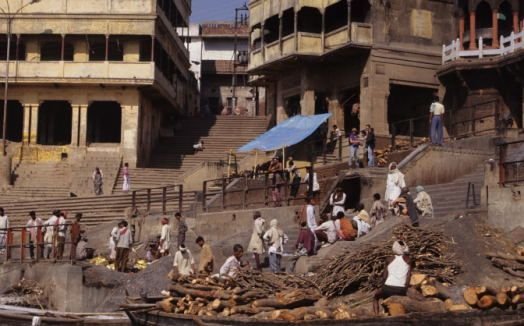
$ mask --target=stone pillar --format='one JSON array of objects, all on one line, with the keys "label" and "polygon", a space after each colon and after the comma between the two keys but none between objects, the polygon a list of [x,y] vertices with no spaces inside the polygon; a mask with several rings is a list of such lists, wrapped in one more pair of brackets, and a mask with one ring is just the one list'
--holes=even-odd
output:
[{"label": "stone pillar", "polygon": [[388,108],[389,86],[389,80],[385,75],[377,76],[369,76],[364,75],[361,82],[360,101],[360,126],[361,128],[367,124],[369,124],[374,128],[377,135],[384,136],[389,136],[390,134],[388,119]]},{"label": "stone pillar", "polygon": [[300,103],[301,107],[301,115],[315,115],[315,92],[312,88],[310,84],[309,76],[308,72],[305,68],[301,73],[301,99]]},{"label": "stone pillar", "polygon": [[465,20],[464,15],[461,15],[459,21],[459,36],[460,44],[460,48],[462,51],[464,47],[463,45],[464,41],[465,25]]},{"label": "stone pillar", "polygon": [[26,144],[30,144],[31,142],[31,109],[32,109],[31,105],[27,104],[23,104],[23,111],[24,109],[23,116],[24,121],[23,124],[23,143]]},{"label": "stone pillar", "polygon": [[277,123],[279,123],[289,118],[287,112],[286,113],[285,103],[286,105],[282,92],[282,83],[283,82],[279,81],[276,83],[275,90],[274,88],[273,93],[276,98],[276,107]]},{"label": "stone pillar", "polygon": [[476,43],[476,15],[475,11],[472,11],[468,14],[470,14],[470,38],[469,49],[472,50],[477,48]]},{"label": "stone pillar", "polygon": [[138,143],[139,121],[139,104],[130,104],[128,105],[122,105],[122,141],[121,139],[122,152],[125,162],[128,162],[130,167],[136,167],[138,155]]},{"label": "stone pillar", "polygon": [[[519,31],[519,12],[517,11],[513,11],[513,31],[516,33],[520,32]],[[524,5],[523,3],[522,5]]]},{"label": "stone pillar", "polygon": [[30,140],[32,144],[37,144],[38,134],[38,121],[39,109],[39,105],[38,103],[29,104],[29,105],[31,109],[30,113],[31,112],[29,124],[29,140]]},{"label": "stone pillar", "polygon": [[130,40],[123,43],[123,58],[124,62],[139,62],[140,60],[140,44],[138,40]]},{"label": "stone pillar", "polygon": [[89,60],[89,55],[87,43],[85,40],[78,40],[74,42],[74,53],[73,58],[74,62],[88,62]]},{"label": "stone pillar", "polygon": [[498,9],[496,8],[492,10],[492,47],[494,48],[498,48],[499,46],[499,42],[498,33],[499,29],[498,22]]},{"label": "stone pillar", "polygon": [[75,104],[72,104],[72,108],[71,135],[71,147],[75,147],[79,146],[79,114],[80,112],[79,105]]},{"label": "stone pillar", "polygon": [[344,129],[344,109],[340,104],[338,97],[338,92],[334,91],[333,91],[329,98],[329,111],[332,115],[329,124],[330,131],[333,125],[337,125],[340,129]]},{"label": "stone pillar", "polygon": [[77,105],[77,114],[78,138],[78,146],[81,147],[86,147],[87,145],[87,116],[88,106],[87,104]]}]

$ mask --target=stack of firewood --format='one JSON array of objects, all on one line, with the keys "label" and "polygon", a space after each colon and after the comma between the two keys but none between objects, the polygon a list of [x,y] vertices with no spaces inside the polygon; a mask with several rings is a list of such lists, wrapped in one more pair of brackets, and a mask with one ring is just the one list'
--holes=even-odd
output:
[{"label": "stack of firewood", "polygon": [[[386,259],[393,255],[391,248],[393,240],[355,250],[349,251],[333,259],[314,279],[323,294],[328,297],[352,293],[358,290],[370,291],[379,288],[383,283],[383,272],[386,266]],[[448,283],[452,283],[455,275],[461,272],[461,266],[455,259],[448,249],[449,242],[443,233],[403,225],[394,229],[395,238],[406,242],[410,249],[410,255],[415,264],[414,272],[421,273],[440,281]]]},{"label": "stack of firewood", "polygon": [[501,269],[507,273],[513,276],[520,278],[524,278],[524,255],[524,251],[520,249],[516,249],[516,254],[496,253],[487,253],[486,255],[491,261],[493,265]]},{"label": "stack of firewood", "polygon": [[406,151],[428,142],[428,138],[414,139],[413,147],[408,139],[395,139],[395,146],[389,145],[384,148],[375,150],[376,161],[379,167],[386,167],[390,161],[389,156],[394,152],[402,151]]},{"label": "stack of firewood", "polygon": [[503,287],[498,290],[483,286],[477,287],[468,287],[463,291],[464,301],[471,307],[485,310],[497,307],[501,309],[515,308],[520,304],[524,303],[524,287],[513,286],[509,287]]},{"label": "stack of firewood", "polygon": [[[159,302],[158,307],[164,311],[190,315],[223,317],[236,316],[255,316],[259,318],[281,319],[288,314],[287,318],[302,318],[306,313],[314,311],[313,305],[323,297],[310,280],[296,275],[265,273],[248,270],[239,273],[234,279],[213,277],[197,278],[183,278],[172,284],[169,290],[170,296]],[[304,308],[304,313],[297,312],[291,309]],[[290,313],[298,315],[290,317]]]}]

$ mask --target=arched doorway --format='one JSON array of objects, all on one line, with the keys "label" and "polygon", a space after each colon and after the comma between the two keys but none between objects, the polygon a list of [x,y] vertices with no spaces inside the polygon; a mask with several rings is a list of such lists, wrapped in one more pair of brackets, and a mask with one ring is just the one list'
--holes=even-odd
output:
[{"label": "arched doorway", "polygon": [[121,114],[122,110],[120,105],[118,102],[110,101],[96,101],[89,104],[87,115],[87,143],[120,143],[121,139]]},{"label": "arched doorway", "polygon": [[502,36],[506,37],[513,32],[513,10],[511,4],[506,0],[501,3],[498,10],[498,16],[499,32],[498,37]]},{"label": "arched doorway", "polygon": [[[15,100],[8,100],[7,105],[7,114],[6,135],[6,139],[10,141],[17,142],[21,142],[23,133],[23,106],[19,101]],[[3,135],[3,110],[4,102],[2,99],[0,102],[0,139]]]},{"label": "arched doorway", "polygon": [[303,32],[315,34],[321,34],[322,30],[322,16],[318,8],[308,7],[302,7],[298,13],[297,17],[298,29],[299,32]]},{"label": "arched doorway", "polygon": [[486,1],[482,1],[477,5],[476,12],[476,33],[477,37],[482,37],[485,45],[491,46],[492,42],[492,27],[493,21],[492,10],[490,6]]},{"label": "arched doorway", "polygon": [[43,145],[67,145],[71,143],[72,117],[72,109],[70,103],[66,101],[43,101],[39,108],[38,117],[38,122],[37,143]]}]

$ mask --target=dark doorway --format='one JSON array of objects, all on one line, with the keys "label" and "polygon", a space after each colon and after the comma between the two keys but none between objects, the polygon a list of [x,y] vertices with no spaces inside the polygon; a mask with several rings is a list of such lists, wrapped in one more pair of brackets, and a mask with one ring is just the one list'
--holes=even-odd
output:
[{"label": "dark doorway", "polygon": [[326,93],[321,93],[317,92],[315,95],[315,114],[321,114],[328,113],[329,109],[326,95],[324,94]]},{"label": "dark doorway", "polygon": [[360,130],[360,92],[359,88],[353,88],[345,91],[341,94],[340,98],[340,102],[344,110],[344,129],[347,135],[353,128]]},{"label": "dark doorway", "polygon": [[285,102],[285,108],[286,114],[290,117],[297,115],[299,115],[301,112],[300,99],[300,95],[295,95],[297,96],[292,96],[286,99]]},{"label": "dark doorway", "polygon": [[283,38],[294,33],[295,20],[294,9],[290,8],[292,9],[285,10],[282,15],[281,21],[282,27],[282,36]]},{"label": "dark doorway", "polygon": [[37,143],[43,145],[67,145],[71,143],[72,117],[72,111],[70,103],[66,101],[45,101],[39,106],[38,121],[38,128]]},{"label": "dark doorway", "polygon": [[[10,141],[17,142],[21,142],[23,133],[23,107],[19,101],[13,100],[8,100],[7,105],[7,112],[6,139]],[[0,139],[3,135],[3,110],[4,102],[2,99],[0,102]]]},{"label": "dark doorway", "polygon": [[[343,180],[339,185],[343,190],[347,197],[345,205],[345,209],[354,209],[361,200],[361,180],[359,176],[353,177]],[[367,211],[369,211],[370,207],[366,207]]]},{"label": "dark doorway", "polygon": [[492,42],[491,31],[493,21],[492,18],[492,11],[490,5],[486,1],[482,1],[477,5],[476,12],[476,21],[477,37],[483,36],[483,41],[485,45],[491,46]]},{"label": "dark doorway", "polygon": [[218,97],[208,97],[208,102],[209,112],[211,112],[213,114],[218,115],[221,113],[220,102]]},{"label": "dark doorway", "polygon": [[265,21],[264,28],[263,36],[264,38],[264,44],[269,44],[274,42],[278,40],[279,38],[279,27],[280,21],[278,15],[276,15],[269,18]]},{"label": "dark doorway", "polygon": [[121,107],[118,102],[108,101],[97,101],[90,104],[88,108],[87,119],[87,143],[120,143],[121,139]]},{"label": "dark doorway", "polygon": [[[436,89],[391,84],[390,89],[390,94],[388,98],[388,121],[391,134],[410,136],[410,127],[415,137],[428,137],[429,133],[429,111]],[[410,126],[410,120],[412,121]]]},{"label": "dark doorway", "polygon": [[502,2],[499,8],[498,23],[499,21],[499,37],[502,36],[506,37],[510,35],[513,30],[513,11],[510,3],[506,0],[507,1]]}]

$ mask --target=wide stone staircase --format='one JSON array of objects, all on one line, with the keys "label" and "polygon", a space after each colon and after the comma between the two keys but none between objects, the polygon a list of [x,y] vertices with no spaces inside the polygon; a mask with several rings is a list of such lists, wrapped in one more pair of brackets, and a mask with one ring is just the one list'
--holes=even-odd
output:
[{"label": "wide stone staircase", "polygon": [[[469,201],[470,208],[480,203],[481,193],[484,181],[484,165],[480,164],[475,170],[470,173],[458,178],[451,182],[447,183],[424,186],[425,190],[431,197],[434,208],[434,217],[442,217],[459,212],[463,212],[466,208],[466,203],[468,192],[468,186],[470,183],[474,185],[475,193],[474,197],[472,192]],[[415,195],[414,189],[412,189],[413,194]]]},{"label": "wide stone staircase", "polygon": [[[218,116],[212,119],[185,119],[174,136],[161,138],[159,144],[155,149],[149,167],[132,169],[129,170],[132,189],[155,187],[183,182],[180,177],[185,173],[199,167],[204,162],[222,162],[227,163],[228,154],[266,131],[267,127],[267,119],[263,117]],[[122,193],[123,176],[120,172],[112,193]],[[204,141],[204,150],[195,152],[192,146],[200,140]],[[238,155],[237,161],[241,159],[246,155]]]}]

